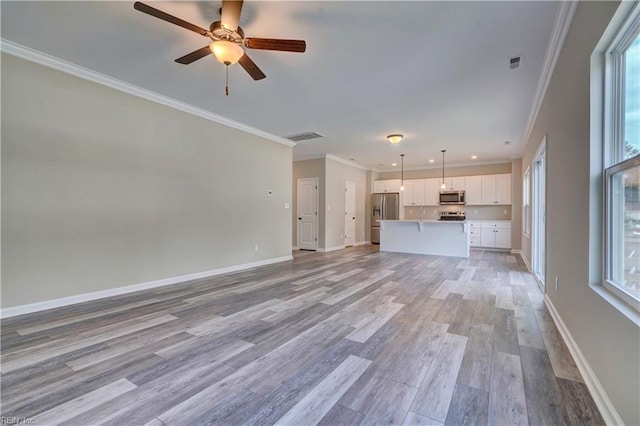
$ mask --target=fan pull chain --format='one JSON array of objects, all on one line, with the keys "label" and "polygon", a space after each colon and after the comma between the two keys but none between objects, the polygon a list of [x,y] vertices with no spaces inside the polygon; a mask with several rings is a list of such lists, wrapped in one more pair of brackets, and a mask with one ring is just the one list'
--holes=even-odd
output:
[{"label": "fan pull chain", "polygon": [[228,78],[228,70],[229,66],[227,64],[226,67],[226,80],[225,93],[227,97],[229,95]]}]

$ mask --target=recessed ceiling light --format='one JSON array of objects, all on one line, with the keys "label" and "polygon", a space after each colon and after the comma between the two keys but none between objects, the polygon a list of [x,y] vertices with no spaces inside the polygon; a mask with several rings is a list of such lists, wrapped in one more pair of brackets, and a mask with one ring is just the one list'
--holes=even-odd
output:
[{"label": "recessed ceiling light", "polygon": [[434,159],[430,159],[429,162],[429,163],[433,163],[435,160]]},{"label": "recessed ceiling light", "polygon": [[395,163],[392,163],[393,168],[394,167],[397,166],[397,163],[393,162]]},{"label": "recessed ceiling light", "polygon": [[476,155],[472,155],[471,158],[472,159],[477,159],[477,156]]}]

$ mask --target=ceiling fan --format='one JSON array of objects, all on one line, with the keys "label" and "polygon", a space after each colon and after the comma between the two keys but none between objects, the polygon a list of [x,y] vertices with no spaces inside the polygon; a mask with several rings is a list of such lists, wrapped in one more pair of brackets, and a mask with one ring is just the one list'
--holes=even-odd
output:
[{"label": "ceiling fan", "polygon": [[244,32],[238,24],[243,4],[243,0],[223,0],[221,10],[221,20],[211,23],[208,30],[176,17],[138,1],[134,2],[134,9],[197,33],[212,40],[210,44],[177,59],[175,61],[181,64],[189,64],[212,53],[218,61],[227,66],[227,86],[225,91],[228,96],[228,66],[237,63],[255,80],[263,80],[266,76],[245,52],[244,48],[305,53],[307,43],[303,40],[297,40],[245,37]]}]

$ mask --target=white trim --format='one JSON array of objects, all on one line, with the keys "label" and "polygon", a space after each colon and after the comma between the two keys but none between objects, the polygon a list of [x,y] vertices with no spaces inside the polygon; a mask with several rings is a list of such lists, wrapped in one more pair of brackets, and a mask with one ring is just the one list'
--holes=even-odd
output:
[{"label": "white trim", "polygon": [[544,300],[553,320],[570,352],[575,361],[589,391],[604,420],[606,425],[623,425],[624,423],[622,419],[619,415],[589,364],[557,311],[548,295],[545,295]]},{"label": "white trim", "polygon": [[296,246],[292,246],[292,251],[297,251],[300,249]]},{"label": "white trim", "polygon": [[[456,163],[451,163],[447,168],[448,172],[451,169],[455,169],[459,167],[479,166],[488,165],[497,165],[506,164],[511,165],[511,161],[500,160],[488,161],[479,161]],[[405,167],[403,171],[410,171],[431,170],[436,169],[440,170],[442,166],[441,162],[439,165],[434,164],[430,166],[428,165],[421,167]],[[397,167],[386,167],[383,169],[372,169],[375,171],[382,173],[391,173],[398,172]],[[502,172],[500,173],[490,173],[493,174],[508,174],[512,172]],[[456,177],[454,176],[446,176],[449,177]]]},{"label": "white trim", "polygon": [[328,252],[345,249],[347,247],[344,245],[338,245],[340,246],[336,246],[327,248],[318,248],[317,251],[320,252]]},{"label": "white trim", "polygon": [[369,241],[362,241],[354,243],[354,246],[366,245],[370,245],[372,243]]},{"label": "white trim", "polygon": [[368,168],[354,161],[347,160],[337,156],[330,154],[325,154],[325,158],[334,161],[344,164],[348,166],[356,168],[362,170],[368,170]]},{"label": "white trim", "polygon": [[520,254],[522,254],[522,250],[520,249],[511,249],[511,253],[514,254],[522,255]]},{"label": "white trim", "polygon": [[121,287],[89,293],[81,294],[62,298],[6,308],[0,310],[0,318],[6,318],[71,305],[115,296],[164,286],[180,284],[186,284],[192,281],[196,280],[243,270],[290,260],[294,258],[290,255],[281,257],[263,260],[220,268],[207,271],[189,274],[152,281]]},{"label": "white trim", "polygon": [[77,65],[4,39],[0,37],[0,51],[80,78],[144,99],[160,104],[233,128],[291,147],[295,146],[294,142],[247,125],[227,118],[211,112],[165,96]]},{"label": "white trim", "polygon": [[525,153],[534,124],[536,120],[544,97],[554,71],[557,60],[561,51],[567,34],[572,22],[578,2],[579,1],[561,1],[558,6],[558,10],[545,56],[542,70],[532,106],[527,123],[522,142],[521,157]]}]

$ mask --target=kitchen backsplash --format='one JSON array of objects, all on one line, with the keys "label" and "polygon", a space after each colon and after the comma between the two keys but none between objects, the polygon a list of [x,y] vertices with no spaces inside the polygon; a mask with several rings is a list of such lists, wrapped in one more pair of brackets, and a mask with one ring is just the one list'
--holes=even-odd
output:
[{"label": "kitchen backsplash", "polygon": [[511,220],[512,205],[492,206],[474,206],[435,206],[413,207],[405,207],[405,214],[404,218],[410,220],[422,218],[426,220],[435,219],[440,219],[440,211],[465,211],[466,220]]}]

